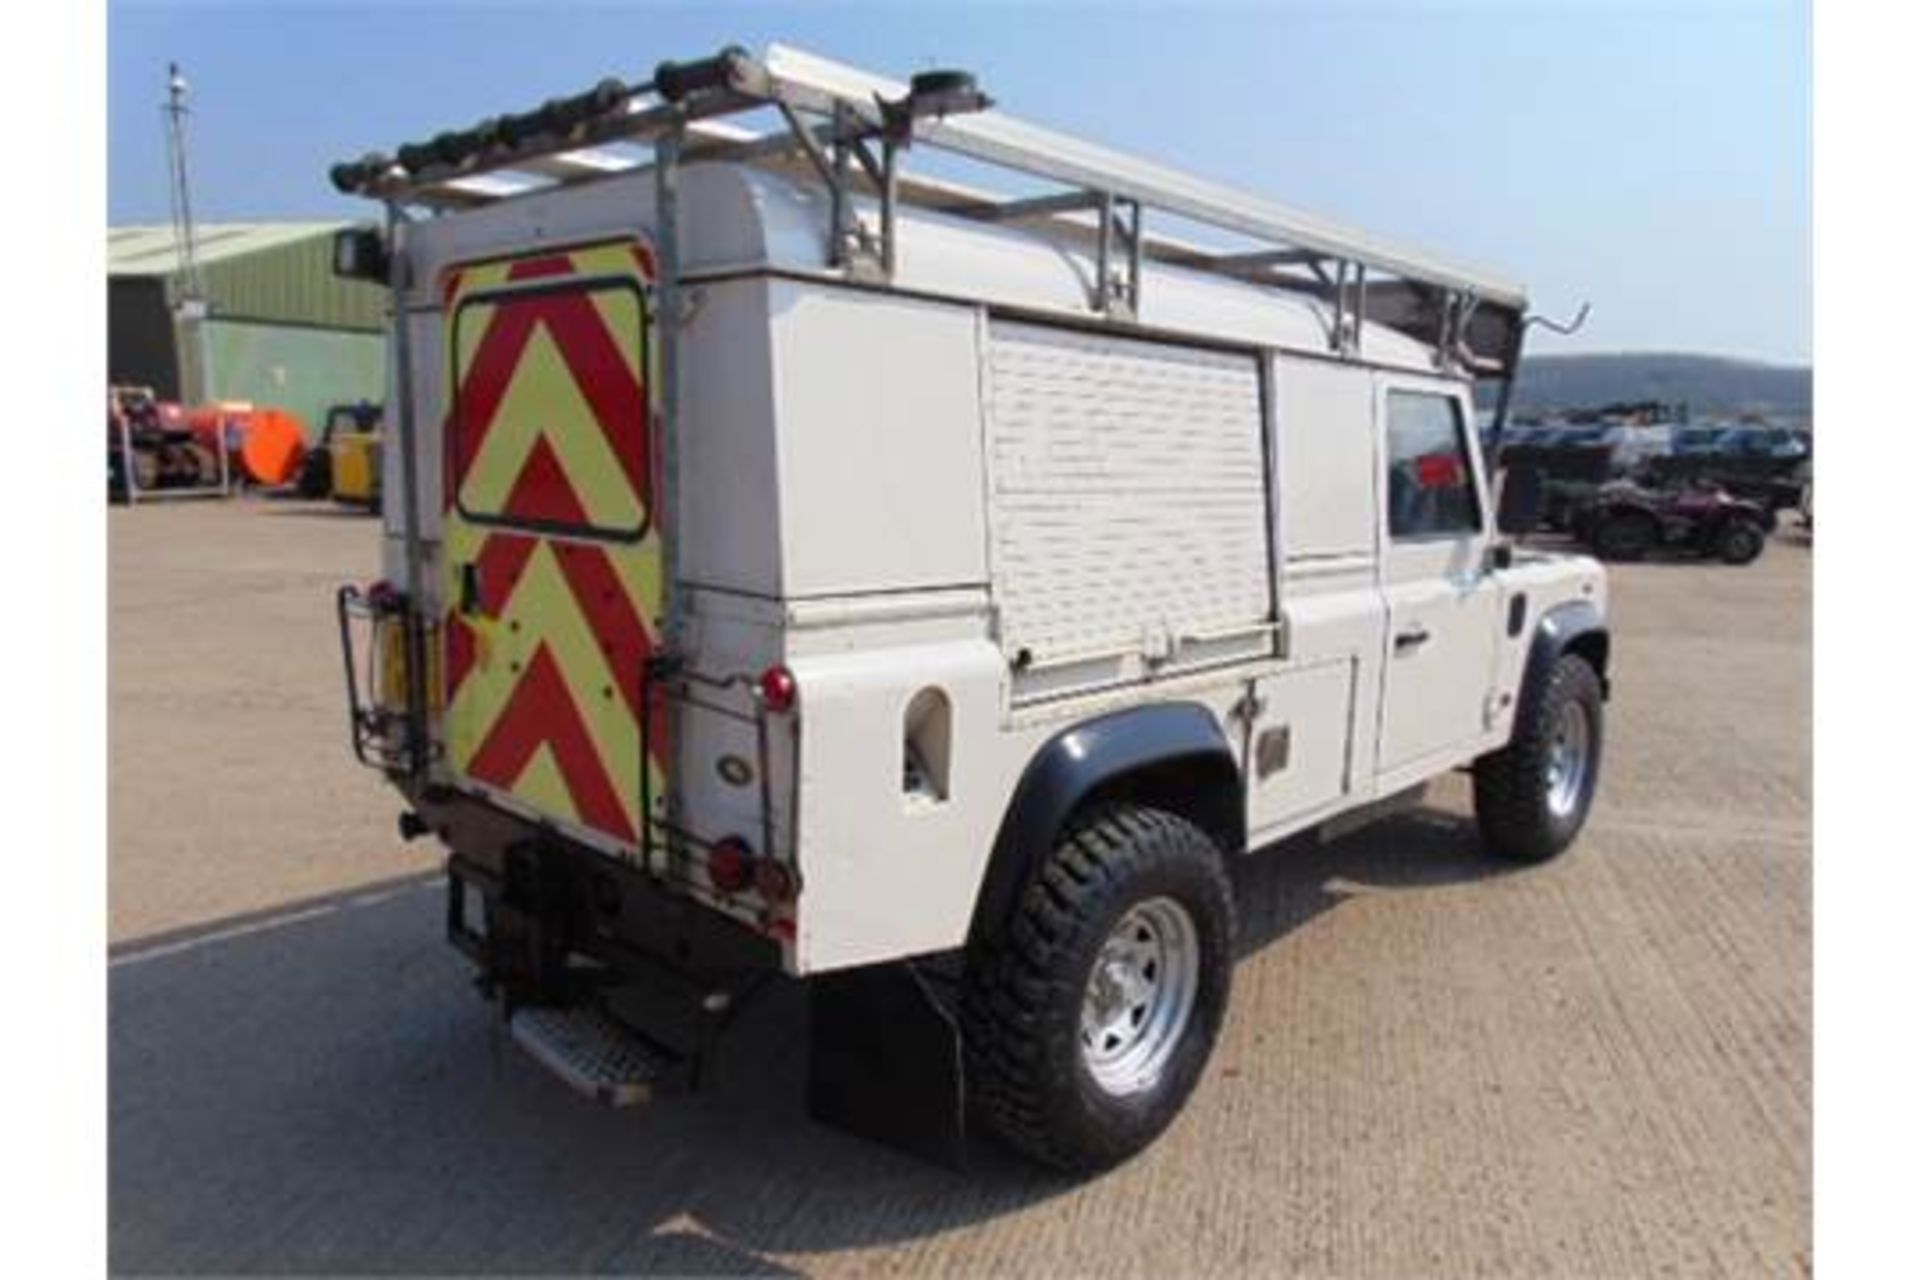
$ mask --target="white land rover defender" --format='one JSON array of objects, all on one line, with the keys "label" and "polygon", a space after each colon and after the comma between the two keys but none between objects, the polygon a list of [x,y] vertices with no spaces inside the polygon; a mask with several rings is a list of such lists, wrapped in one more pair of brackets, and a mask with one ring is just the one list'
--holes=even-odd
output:
[{"label": "white land rover defender", "polygon": [[[1201,1075],[1229,1000],[1235,920],[1226,862],[1284,837],[1371,812],[1444,771],[1469,769],[1487,846],[1509,859],[1550,858],[1580,831],[1598,778],[1609,643],[1602,571],[1588,559],[1517,550],[1501,536],[1471,395],[1477,379],[1510,388],[1526,323],[1521,289],[1207,182],[1007,118],[963,72],[923,72],[904,85],[778,46],[758,58],[736,48],[334,168],[336,185],[384,202],[387,222],[338,237],[335,270],[392,290],[384,582],[340,593],[355,748],[406,796],[402,828],[449,848],[448,928],[527,1048],[584,1092],[620,1103],[692,1074],[725,1022],[771,974],[808,980],[813,1114],[920,1151],[949,1154],[975,1124],[1056,1166],[1094,1169],[1138,1151],[1169,1123]],[[908,150],[942,150],[1014,181],[1010,196],[902,170]],[[1518,513],[1529,487],[1509,476],[1503,505]]]}]

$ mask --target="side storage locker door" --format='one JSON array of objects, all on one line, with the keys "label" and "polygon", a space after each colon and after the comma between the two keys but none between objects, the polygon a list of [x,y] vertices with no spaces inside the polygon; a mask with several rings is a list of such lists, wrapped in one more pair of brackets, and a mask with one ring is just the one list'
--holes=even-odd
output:
[{"label": "side storage locker door", "polygon": [[1261,380],[1256,356],[993,318],[988,324],[986,405],[992,587],[1002,645],[1013,668],[1016,702],[1156,678],[1270,654],[1275,642]]},{"label": "side storage locker door", "polygon": [[1276,355],[1270,385],[1274,408],[1275,540],[1280,554],[1278,594],[1287,629],[1287,665],[1256,683],[1247,762],[1249,832],[1257,839],[1273,838],[1314,820],[1370,779],[1379,658],[1385,608],[1379,593],[1373,374],[1364,366]]}]

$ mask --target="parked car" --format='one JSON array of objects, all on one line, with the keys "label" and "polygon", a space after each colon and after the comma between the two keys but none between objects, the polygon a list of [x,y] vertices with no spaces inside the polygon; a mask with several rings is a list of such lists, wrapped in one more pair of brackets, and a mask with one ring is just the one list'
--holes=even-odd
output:
[{"label": "parked car", "polygon": [[1717,451],[1719,442],[1727,433],[1728,427],[1714,425],[1684,426],[1674,432],[1670,452],[1676,455],[1712,454]]},{"label": "parked car", "polygon": [[1729,429],[1716,443],[1715,452],[1734,458],[1755,458],[1779,461],[1796,461],[1810,456],[1811,446],[1809,434],[1800,430],[1781,427],[1742,425]]}]

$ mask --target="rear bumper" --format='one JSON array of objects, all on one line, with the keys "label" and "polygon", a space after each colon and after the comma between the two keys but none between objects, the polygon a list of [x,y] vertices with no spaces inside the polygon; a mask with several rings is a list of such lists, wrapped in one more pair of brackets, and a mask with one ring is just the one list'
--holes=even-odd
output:
[{"label": "rear bumper", "polygon": [[[596,992],[642,986],[700,1004],[783,971],[780,943],[606,855],[531,831],[501,831],[503,837],[449,857],[446,914],[447,939],[477,965],[483,990],[510,1005],[571,1004]],[[479,801],[455,800],[460,815],[450,821],[469,827],[484,820]],[[430,822],[448,823],[446,808],[431,805],[437,812]]]}]

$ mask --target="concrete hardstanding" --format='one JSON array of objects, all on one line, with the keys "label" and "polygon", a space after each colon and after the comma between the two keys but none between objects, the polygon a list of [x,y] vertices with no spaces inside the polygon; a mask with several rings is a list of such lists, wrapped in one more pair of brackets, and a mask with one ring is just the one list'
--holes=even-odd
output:
[{"label": "concrete hardstanding", "polygon": [[118,510],[110,517],[112,689],[111,1251],[115,1271],[675,1271],[962,1274],[1803,1274],[1810,1265],[1809,551],[1785,536],[1750,569],[1652,564],[1613,571],[1614,671],[1607,782],[1586,833],[1565,860],[1516,873],[1486,860],[1451,783],[1435,812],[1396,820],[1330,848],[1285,849],[1241,865],[1238,895],[1247,935],[1232,1014],[1207,1079],[1164,1140],[1114,1175],[1076,1187],[988,1152],[970,1178],[941,1172],[803,1121],[798,1003],[785,991],[747,1020],[711,1094],[616,1116],[584,1105],[505,1043],[440,936],[432,850],[395,843],[379,780],[347,760],[325,588],[372,572],[370,524],[292,503]]}]

